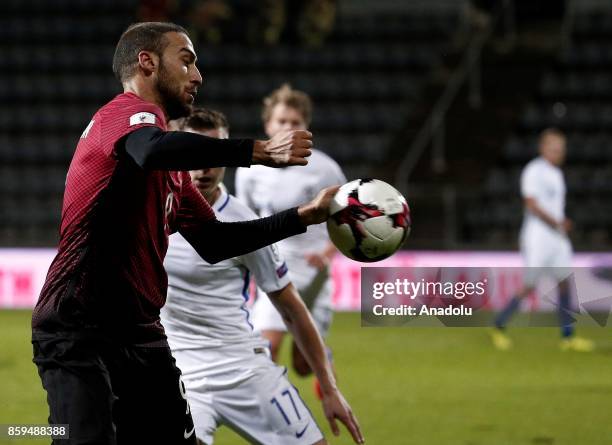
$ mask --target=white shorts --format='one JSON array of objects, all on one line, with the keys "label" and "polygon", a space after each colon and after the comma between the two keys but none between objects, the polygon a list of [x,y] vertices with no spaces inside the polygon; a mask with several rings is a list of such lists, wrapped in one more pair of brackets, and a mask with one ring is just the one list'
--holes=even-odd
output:
[{"label": "white shorts", "polygon": [[[191,372],[192,378],[184,376],[183,378],[198,439],[208,445],[213,443],[215,432],[220,425],[226,425],[251,443],[265,445],[311,445],[323,439],[323,435],[311,413],[301,398],[297,390],[289,381],[286,374],[286,369],[275,365],[265,353],[254,354],[234,372],[203,377],[201,373]],[[173,351],[178,365],[191,364],[191,370],[196,363],[205,363],[209,358],[207,354],[201,350]],[[243,380],[235,379],[237,375],[248,375]]]},{"label": "white shorts", "polygon": [[524,281],[526,285],[534,286],[540,277],[548,275],[560,281],[568,277],[571,273],[572,259],[573,251],[570,240],[566,237],[560,234],[549,231],[527,229],[521,233],[520,242],[521,252],[526,268]]},{"label": "white shorts", "polygon": [[[286,332],[287,328],[282,317],[265,293],[258,289],[257,298],[251,310],[251,321],[256,332],[268,330]],[[332,284],[330,279],[326,279],[326,281],[321,288],[315,298],[313,298],[309,308],[319,332],[322,337],[326,337],[329,331],[333,316],[333,311],[331,307]],[[310,301],[305,301],[306,305],[309,306]]]}]

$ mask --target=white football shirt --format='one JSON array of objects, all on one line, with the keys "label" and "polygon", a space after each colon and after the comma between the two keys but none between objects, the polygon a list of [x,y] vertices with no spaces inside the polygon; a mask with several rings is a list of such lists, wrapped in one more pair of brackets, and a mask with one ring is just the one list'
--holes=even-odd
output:
[{"label": "white football shirt", "polygon": [[[304,204],[313,199],[325,187],[345,184],[347,180],[338,164],[330,157],[321,151],[313,149],[308,165],[274,169],[258,165],[247,168],[238,168],[236,174],[236,196],[262,217],[270,215],[286,209]],[[317,274],[318,270],[308,265],[303,256],[311,252],[319,252],[325,249],[329,240],[325,223],[308,226],[307,232],[282,240],[278,244],[281,254],[287,261],[289,267],[291,280],[300,290],[310,284]]]},{"label": "white football shirt", "polygon": [[[245,350],[252,355],[254,347],[267,346],[266,341],[253,332],[247,303],[250,278],[252,273],[259,287],[268,292],[280,290],[290,283],[286,265],[274,245],[212,265],[203,260],[193,248],[179,233],[170,236],[169,248],[164,263],[168,276],[168,290],[167,301],[161,312],[161,317],[172,351],[191,349],[226,348],[233,350]],[[250,220],[258,218],[253,212],[222,188],[222,194],[212,207],[219,220],[228,222]],[[240,360],[240,354],[231,354],[236,360]],[[228,362],[224,366],[233,364]]]},{"label": "white football shirt", "polygon": [[[557,221],[561,222],[565,217],[565,203],[566,187],[563,174],[560,168],[541,157],[537,157],[528,163],[521,174],[521,194],[523,198],[533,198],[541,209]],[[535,215],[528,211],[525,211],[523,226],[523,231],[541,230],[547,232],[556,232],[555,230]]]}]

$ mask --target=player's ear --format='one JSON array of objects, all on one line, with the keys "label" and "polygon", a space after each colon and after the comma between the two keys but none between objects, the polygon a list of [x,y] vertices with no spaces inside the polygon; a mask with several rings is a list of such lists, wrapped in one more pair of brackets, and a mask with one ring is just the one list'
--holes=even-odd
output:
[{"label": "player's ear", "polygon": [[139,66],[144,72],[147,76],[152,74],[158,69],[159,61],[159,56],[153,52],[147,51],[140,51],[138,54],[138,62]]}]

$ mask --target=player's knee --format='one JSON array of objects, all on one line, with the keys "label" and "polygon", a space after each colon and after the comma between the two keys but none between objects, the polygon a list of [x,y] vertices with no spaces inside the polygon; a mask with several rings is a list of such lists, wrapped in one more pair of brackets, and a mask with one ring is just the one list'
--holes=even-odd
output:
[{"label": "player's knee", "polygon": [[305,359],[301,354],[295,354],[294,352],[292,359],[292,365],[296,373],[301,377],[305,377],[311,374],[312,370]]},{"label": "player's knee", "polygon": [[270,347],[270,357],[272,361],[276,362],[278,361],[279,347],[275,347],[275,346],[271,344]]},{"label": "player's knee", "polygon": [[515,296],[520,299],[522,299],[521,300],[525,298],[529,295],[534,291],[534,287],[530,286],[526,286]]},{"label": "player's knee", "polygon": [[277,362],[284,335],[283,332],[265,330],[261,333],[264,338],[269,341],[269,347],[271,358],[274,362]]},{"label": "player's knee", "polygon": [[301,377],[306,377],[313,373],[310,367],[307,363],[303,362],[295,362],[294,360],[293,367],[296,373],[297,374]]}]

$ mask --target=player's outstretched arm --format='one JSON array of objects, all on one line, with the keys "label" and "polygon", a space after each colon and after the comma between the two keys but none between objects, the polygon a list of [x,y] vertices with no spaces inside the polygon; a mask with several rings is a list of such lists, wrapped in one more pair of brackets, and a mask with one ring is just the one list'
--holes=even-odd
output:
[{"label": "player's outstretched arm", "polygon": [[290,283],[281,290],[268,293],[270,299],[284,319],[289,330],[292,334],[300,350],[319,381],[323,395],[323,406],[325,415],[335,436],[340,433],[336,420],[340,420],[348,429],[355,443],[362,444],[364,440],[357,420],[353,414],[351,408],[337,387],[331,366],[327,357],[323,341],[315,326],[312,318],[294,286]]},{"label": "player's outstretched arm", "polygon": [[203,206],[203,199],[191,183],[185,189],[183,200],[185,206],[178,213],[179,231],[201,256],[206,261],[212,264],[254,251],[288,237],[305,232],[308,225],[317,224],[325,221],[329,215],[329,205],[339,186],[329,187],[321,191],[317,197],[305,205],[287,210],[264,218],[249,221],[233,222],[221,222],[215,219],[203,219],[194,214],[193,209]]},{"label": "player's outstretched arm", "polygon": [[292,131],[280,133],[268,141],[254,141],[250,139],[218,139],[191,132],[174,131],[166,132],[157,127],[147,125],[132,132],[124,139],[125,151],[141,168],[151,170],[194,170],[215,167],[230,167],[249,166],[253,164],[261,164],[274,167],[282,167],[292,165],[307,165],[306,157],[310,156],[312,147],[311,134],[306,131]]}]

